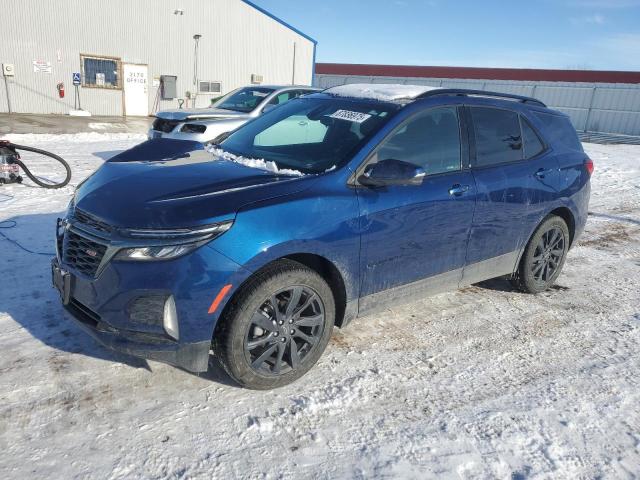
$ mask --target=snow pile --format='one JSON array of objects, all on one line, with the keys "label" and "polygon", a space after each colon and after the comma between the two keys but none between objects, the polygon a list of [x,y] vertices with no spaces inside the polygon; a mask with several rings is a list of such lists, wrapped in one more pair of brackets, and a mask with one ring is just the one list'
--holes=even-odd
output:
[{"label": "snow pile", "polygon": [[275,162],[262,159],[249,158],[233,154],[215,146],[208,146],[206,149],[215,156],[222,159],[240,164],[249,167],[271,172],[277,174],[293,176],[303,176],[306,175],[297,170],[289,169],[282,169],[278,168]]},{"label": "snow pile", "polygon": [[327,89],[324,93],[342,97],[372,99],[382,101],[391,101],[405,99],[412,99],[426,92],[439,89],[438,87],[419,85],[391,84],[348,84],[346,85],[338,86]]}]

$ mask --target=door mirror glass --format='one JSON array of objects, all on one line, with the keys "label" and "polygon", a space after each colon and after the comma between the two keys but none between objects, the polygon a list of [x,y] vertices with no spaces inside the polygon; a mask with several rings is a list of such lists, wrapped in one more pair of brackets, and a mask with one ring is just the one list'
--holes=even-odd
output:
[{"label": "door mirror glass", "polygon": [[400,160],[391,159],[387,159],[377,163],[368,165],[365,169],[363,174],[358,178],[359,183],[368,186],[388,186],[395,185],[399,186],[406,185],[421,185],[426,174],[424,170],[414,164]]}]

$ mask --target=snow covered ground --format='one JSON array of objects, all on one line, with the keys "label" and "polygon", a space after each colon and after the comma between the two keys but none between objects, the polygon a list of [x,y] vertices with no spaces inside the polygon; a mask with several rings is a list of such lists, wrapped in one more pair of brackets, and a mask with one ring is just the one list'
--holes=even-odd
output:
[{"label": "snow covered ground", "polygon": [[[556,288],[537,297],[515,292],[503,281],[489,282],[360,319],[335,335],[320,364],[296,384],[271,392],[246,391],[230,384],[213,360],[209,374],[199,377],[165,365],[129,358],[105,350],[66,319],[49,279],[49,262],[55,218],[64,211],[73,187],[51,192],[26,185],[0,187],[0,220],[14,220],[17,226],[0,232],[35,253],[28,253],[0,236],[0,478],[399,478],[635,478],[640,471],[640,146],[585,146],[595,163],[590,220],[585,234],[571,253]],[[111,155],[142,140],[142,135],[93,133],[67,136],[14,135],[11,140],[51,150],[71,160],[75,185]],[[50,178],[57,177],[50,164],[31,162],[35,170]]]}]

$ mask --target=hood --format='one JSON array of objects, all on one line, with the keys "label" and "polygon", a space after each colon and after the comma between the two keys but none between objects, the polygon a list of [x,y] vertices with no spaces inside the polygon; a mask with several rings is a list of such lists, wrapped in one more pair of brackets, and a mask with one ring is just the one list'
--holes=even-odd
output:
[{"label": "hood", "polygon": [[292,177],[245,166],[235,162],[219,158],[204,150],[199,142],[164,139],[154,139],[143,143],[110,159],[79,187],[75,197],[76,207],[103,220],[116,227],[133,228],[177,228],[204,225],[233,218],[238,210],[248,204],[295,193],[310,187],[316,176]]},{"label": "hood", "polygon": [[249,118],[249,113],[228,110],[216,108],[209,108],[207,109],[185,109],[167,110],[156,113],[156,117],[168,120],[180,120],[215,119],[215,118],[224,119]]}]

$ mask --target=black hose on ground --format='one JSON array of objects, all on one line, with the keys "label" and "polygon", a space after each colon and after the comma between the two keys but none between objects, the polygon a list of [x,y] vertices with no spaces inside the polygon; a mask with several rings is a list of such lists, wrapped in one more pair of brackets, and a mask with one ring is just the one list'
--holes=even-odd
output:
[{"label": "black hose on ground", "polygon": [[50,157],[62,164],[66,172],[66,177],[62,182],[56,183],[49,183],[43,182],[30,172],[26,165],[22,161],[17,158],[13,160],[35,184],[41,187],[49,189],[54,189],[61,188],[67,185],[71,179],[71,170],[69,164],[61,157],[50,152],[33,147],[26,146],[15,144],[8,142],[7,144],[9,148],[16,150],[21,150],[28,151]]}]

